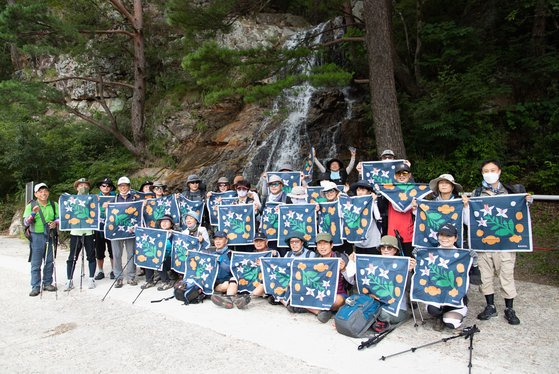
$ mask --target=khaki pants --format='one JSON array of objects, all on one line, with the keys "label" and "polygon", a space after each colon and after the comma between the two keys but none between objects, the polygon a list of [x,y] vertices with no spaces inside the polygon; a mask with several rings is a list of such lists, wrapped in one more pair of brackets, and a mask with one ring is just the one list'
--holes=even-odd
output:
[{"label": "khaki pants", "polygon": [[494,288],[494,282],[495,274],[497,275],[500,281],[504,298],[509,299],[513,299],[517,296],[514,280],[514,272],[516,253],[512,252],[479,252],[478,260],[478,264],[481,275],[482,284],[480,288],[484,295],[490,295],[495,293]]}]

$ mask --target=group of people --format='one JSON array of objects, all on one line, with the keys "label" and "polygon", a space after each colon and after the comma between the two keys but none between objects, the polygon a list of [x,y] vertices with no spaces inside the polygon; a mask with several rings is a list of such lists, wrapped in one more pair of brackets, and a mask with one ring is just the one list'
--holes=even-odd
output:
[{"label": "group of people", "polygon": [[[416,203],[405,213],[396,210],[386,198],[376,194],[373,186],[364,179],[350,185],[348,180],[355,163],[355,150],[352,148],[350,165],[346,169],[340,159],[327,160],[324,167],[314,156],[315,162],[321,172],[317,182],[322,188],[321,195],[327,202],[337,201],[340,194],[345,193],[351,196],[372,195],[374,224],[370,225],[363,242],[334,246],[330,232],[318,232],[316,240],[316,249],[309,248],[307,240],[303,236],[293,235],[286,239],[287,248],[281,248],[258,230],[252,246],[229,246],[227,234],[210,225],[206,214],[189,213],[184,232],[198,238],[203,249],[219,256],[219,271],[211,299],[214,304],[227,308],[245,308],[253,297],[267,297],[271,303],[278,303],[266,294],[261,284],[250,294],[239,294],[236,282],[230,271],[231,250],[260,251],[272,250],[274,256],[307,258],[322,257],[336,257],[340,259],[340,279],[335,301],[329,311],[294,307],[283,301],[283,305],[292,313],[313,312],[322,323],[327,322],[343,304],[348,295],[355,291],[355,254],[401,255],[410,257],[410,271],[414,270],[416,263],[412,243]],[[171,243],[168,239],[163,269],[156,273],[149,269],[136,269],[132,259],[134,255],[134,239],[118,240],[106,240],[102,228],[98,231],[88,230],[71,230],[70,235],[70,251],[67,261],[67,279],[65,290],[73,289],[73,275],[80,252],[83,248],[87,257],[89,275],[88,288],[95,288],[95,281],[105,278],[104,261],[107,251],[111,262],[110,278],[115,280],[115,287],[138,285],[138,277],[145,274],[145,283],[141,284],[142,289],[153,287],[161,280],[158,290],[169,290],[181,276],[171,271]],[[44,182],[34,186],[35,200],[26,205],[23,224],[31,229],[31,296],[37,296],[43,291],[57,291],[53,280],[53,233],[59,224],[58,203],[49,201],[49,188]],[[236,204],[254,204],[255,212],[261,212],[268,202],[298,204],[307,202],[307,181],[302,174],[303,183],[287,193],[283,190],[283,180],[276,175],[267,176],[265,172],[255,188],[240,175],[231,182],[225,177],[219,178],[213,191],[206,191],[202,180],[196,175],[189,176],[181,193],[189,200],[198,201],[210,198],[214,192],[236,191]],[[516,293],[514,279],[515,252],[476,252],[470,251],[473,260],[472,280],[479,274],[482,292],[486,300],[486,307],[477,317],[483,321],[498,315],[495,302],[494,277],[499,277],[505,302],[504,315],[509,324],[516,325],[521,323],[512,306]],[[496,160],[486,160],[481,165],[482,184],[472,192],[474,196],[489,196],[520,192],[517,185],[513,188],[501,182],[501,164]],[[462,186],[449,174],[443,174],[429,182],[431,193],[425,198],[435,200],[462,199],[466,210],[468,206],[468,197],[464,195]],[[461,308],[427,306],[427,312],[434,317],[434,329],[459,328],[467,312],[467,296]],[[116,187],[108,176],[96,184],[99,195],[114,196],[116,202],[134,201],[135,197],[128,177],[119,177]],[[405,299],[397,316],[381,312],[372,328],[377,332],[393,328],[410,317],[411,304]],[[437,235],[440,248],[450,249],[463,248],[465,243],[459,242],[456,228],[450,224],[443,224]],[[399,183],[414,183],[410,162],[405,161],[396,165],[395,181]],[[159,181],[147,181],[139,187],[139,192],[152,192],[157,198],[168,194],[167,186]],[[84,177],[73,183],[77,194],[89,194],[93,185]],[[157,227],[172,233],[176,229],[171,216],[164,216],[157,223]],[[384,150],[380,160],[395,160],[395,153],[390,150]],[[284,165],[280,171],[293,171],[292,165]],[[123,268],[123,254],[125,250],[127,263]],[[362,172],[362,163],[357,163],[356,170]],[[531,203],[531,196],[527,194],[527,200]]]}]

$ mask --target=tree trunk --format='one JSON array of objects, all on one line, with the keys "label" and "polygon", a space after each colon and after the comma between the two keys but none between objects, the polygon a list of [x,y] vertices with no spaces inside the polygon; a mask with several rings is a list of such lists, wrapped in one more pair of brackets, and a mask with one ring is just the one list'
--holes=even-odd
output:
[{"label": "tree trunk", "polygon": [[[22,65],[20,59],[20,55],[16,45],[12,43],[9,44],[10,48],[10,53],[12,65],[14,69],[14,71],[18,71],[22,69]],[[7,3],[9,5],[13,5],[15,4],[15,0],[8,0]]]},{"label": "tree trunk", "polygon": [[546,8],[546,0],[536,0],[535,8],[534,13],[534,21],[532,31],[531,40],[532,54],[537,57],[541,57],[545,52],[545,37],[547,9]]},{"label": "tree trunk", "polygon": [[146,147],[145,124],[144,109],[145,111],[145,64],[146,66],[145,55],[143,29],[143,13],[141,0],[134,0],[134,17],[135,21],[133,25],[134,31],[134,36],[133,40],[134,48],[134,85],[131,109],[131,125],[133,138],[135,146],[139,149],[145,151],[144,156],[148,156]]},{"label": "tree trunk", "polygon": [[389,0],[364,0],[364,16],[366,28],[366,42],[369,71],[369,83],[377,152],[379,156],[384,149],[392,149],[395,153],[397,158],[406,158],[396,93],[393,59],[391,14]]},{"label": "tree trunk", "polygon": [[419,63],[422,44],[420,35],[422,30],[423,22],[423,17],[422,13],[423,3],[424,0],[417,0],[416,9],[416,46],[414,56],[414,70],[416,81],[421,82],[421,72]]},{"label": "tree trunk", "polygon": [[356,24],[355,19],[352,12],[352,8],[351,1],[349,0],[345,0],[342,5],[344,22],[344,23],[346,27],[346,32],[347,30],[347,26],[354,25]]}]

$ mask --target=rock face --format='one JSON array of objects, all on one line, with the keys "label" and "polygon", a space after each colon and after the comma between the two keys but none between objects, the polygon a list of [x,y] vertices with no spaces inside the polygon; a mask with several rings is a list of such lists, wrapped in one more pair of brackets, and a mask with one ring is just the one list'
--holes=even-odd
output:
[{"label": "rock face", "polygon": [[19,209],[20,210],[17,210],[12,219],[11,226],[10,224],[9,231],[9,235],[12,236],[18,236],[23,233],[23,210]]},{"label": "rock face", "polygon": [[308,26],[307,22],[301,17],[289,14],[282,14],[262,13],[252,17],[241,17],[232,24],[230,33],[224,34],[218,34],[216,41],[222,46],[233,49],[268,48],[280,46],[287,38],[303,28]]}]

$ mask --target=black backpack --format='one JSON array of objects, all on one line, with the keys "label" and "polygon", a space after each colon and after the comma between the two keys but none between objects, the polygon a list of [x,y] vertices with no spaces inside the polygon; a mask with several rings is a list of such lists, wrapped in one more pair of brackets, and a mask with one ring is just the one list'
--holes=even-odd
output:
[{"label": "black backpack", "polygon": [[174,288],[174,295],[176,300],[183,302],[184,305],[195,304],[202,303],[205,297],[205,295],[202,291],[197,285],[193,284],[189,286],[185,280],[181,280],[176,282]]}]

